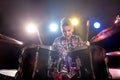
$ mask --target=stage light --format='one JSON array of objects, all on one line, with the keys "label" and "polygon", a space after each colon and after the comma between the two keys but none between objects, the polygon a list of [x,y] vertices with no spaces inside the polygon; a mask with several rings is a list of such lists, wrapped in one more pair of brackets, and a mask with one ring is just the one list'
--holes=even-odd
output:
[{"label": "stage light", "polygon": [[37,35],[38,41],[39,39],[39,44],[42,45],[43,45],[43,44],[40,33],[39,32],[37,25],[34,23],[28,23],[26,26],[26,31],[30,33],[34,33],[32,34]]},{"label": "stage light", "polygon": [[72,25],[77,26],[79,22],[77,18],[75,18],[71,19],[71,21]]},{"label": "stage light", "polygon": [[36,33],[37,27],[34,23],[28,23],[26,26],[26,28],[27,32],[32,33]]},{"label": "stage light", "polygon": [[94,28],[96,28],[96,29],[100,28],[100,23],[99,22],[95,22],[94,24]]},{"label": "stage light", "polygon": [[55,23],[51,23],[50,26],[50,31],[55,32],[58,30],[58,25]]}]

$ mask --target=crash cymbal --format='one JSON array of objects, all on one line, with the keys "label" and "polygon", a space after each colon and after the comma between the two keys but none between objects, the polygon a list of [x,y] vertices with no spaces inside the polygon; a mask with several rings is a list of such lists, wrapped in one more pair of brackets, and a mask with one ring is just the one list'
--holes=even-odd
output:
[{"label": "crash cymbal", "polygon": [[115,24],[111,27],[107,28],[103,30],[91,39],[90,42],[97,42],[105,39],[119,32],[120,32],[120,22],[116,24]]},{"label": "crash cymbal", "polygon": [[5,36],[1,34],[0,35],[0,42],[11,43],[12,44],[23,45],[23,42],[17,40],[10,37]]},{"label": "crash cymbal", "polygon": [[111,52],[107,52],[106,55],[113,56],[120,56],[120,51],[115,51]]}]

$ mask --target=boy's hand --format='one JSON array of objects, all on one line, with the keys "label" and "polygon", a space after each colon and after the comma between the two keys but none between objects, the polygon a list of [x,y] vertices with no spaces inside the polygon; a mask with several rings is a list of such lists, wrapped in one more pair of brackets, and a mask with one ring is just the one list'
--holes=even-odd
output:
[{"label": "boy's hand", "polygon": [[90,46],[90,42],[89,41],[85,41],[85,45]]}]

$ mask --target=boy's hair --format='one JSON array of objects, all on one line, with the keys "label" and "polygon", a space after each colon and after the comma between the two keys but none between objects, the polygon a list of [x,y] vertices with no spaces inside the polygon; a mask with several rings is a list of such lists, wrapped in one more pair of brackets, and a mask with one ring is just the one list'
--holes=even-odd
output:
[{"label": "boy's hair", "polygon": [[61,25],[60,24],[61,27],[68,26],[72,26],[71,23],[71,22],[70,18],[66,17],[62,18],[60,23]]}]

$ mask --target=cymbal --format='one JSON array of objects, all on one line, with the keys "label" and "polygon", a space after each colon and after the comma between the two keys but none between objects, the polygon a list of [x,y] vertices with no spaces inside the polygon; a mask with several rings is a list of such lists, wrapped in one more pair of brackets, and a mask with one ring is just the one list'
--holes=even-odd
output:
[{"label": "cymbal", "polygon": [[17,71],[17,69],[0,69],[0,74],[1,74],[7,77],[7,76],[11,77],[15,77],[15,75]]},{"label": "cymbal", "polygon": [[23,45],[23,42],[17,40],[10,37],[5,36],[1,34],[0,35],[0,42],[11,43],[12,44]]},{"label": "cymbal", "polygon": [[105,39],[119,32],[120,32],[120,22],[117,24],[116,24],[111,27],[107,28],[103,30],[91,39],[90,42],[97,42]]},{"label": "cymbal", "polygon": [[120,51],[113,51],[115,52],[110,52],[106,53],[106,55],[111,56],[120,56]]}]

